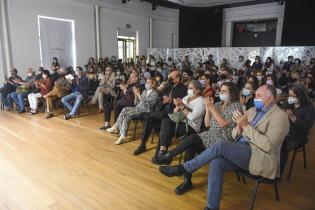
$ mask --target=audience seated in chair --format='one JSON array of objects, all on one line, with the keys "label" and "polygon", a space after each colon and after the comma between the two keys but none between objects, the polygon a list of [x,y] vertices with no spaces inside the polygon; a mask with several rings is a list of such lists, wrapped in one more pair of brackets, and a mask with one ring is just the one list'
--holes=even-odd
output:
[{"label": "audience seated in chair", "polygon": [[22,78],[16,74],[18,73],[17,69],[14,68],[10,71],[9,76],[9,77],[5,79],[5,81],[4,86],[0,88],[1,100],[1,101],[4,105],[4,109],[8,111],[9,110],[11,109],[13,104],[13,100],[11,94],[15,93],[16,88],[19,86],[19,82],[23,81],[22,80]]},{"label": "audience seated in chair", "polygon": [[276,105],[276,98],[277,94],[275,88],[270,85],[263,85],[256,91],[255,106],[243,114],[239,111],[235,111],[233,115],[236,126],[233,131],[233,137],[237,139],[237,143],[225,140],[213,144],[195,158],[181,165],[173,166],[160,166],[160,172],[167,176],[180,176],[188,173],[192,173],[204,165],[210,163],[208,175],[208,188],[207,205],[206,209],[219,209],[222,191],[224,172],[240,168],[248,171],[252,174],[262,176],[266,178],[273,179],[280,176],[280,151],[283,141],[289,130],[289,121],[287,115]]},{"label": "audience seated in chair", "polygon": [[[129,107],[134,106],[134,97],[133,88],[139,86],[139,78],[137,73],[131,73],[129,77],[129,79],[127,83],[126,83],[122,81],[118,84],[119,88],[119,89],[116,100],[115,99],[114,110],[114,121],[116,122],[119,115],[124,107]],[[104,126],[99,129],[102,130],[107,130],[105,129],[112,127],[110,126],[110,122],[111,110],[112,110],[111,105],[111,100],[107,97],[105,98],[103,108],[104,106],[104,118],[105,122]]]},{"label": "audience seated in chair", "polygon": [[[171,164],[172,158],[185,151],[184,162],[188,161],[194,158],[195,155],[200,153],[212,145],[220,141],[227,140],[233,142],[232,134],[232,130],[236,125],[232,118],[233,118],[233,111],[241,110],[241,106],[239,102],[239,92],[237,87],[233,82],[222,83],[220,90],[220,97],[221,101],[214,104],[213,99],[208,97],[204,99],[204,103],[206,108],[206,114],[204,118],[206,128],[207,126],[210,129],[199,134],[194,134],[189,136],[184,139],[178,144],[176,148],[170,151],[164,155],[158,158],[158,164]],[[178,186],[175,190],[176,194],[182,194],[191,189],[192,187],[192,181],[191,183],[192,174],[187,172],[184,176],[184,182]]]},{"label": "audience seated in chair", "polygon": [[[64,119],[67,120],[71,119],[74,115],[76,115],[80,106],[81,102],[87,98],[88,90],[88,79],[84,74],[83,70],[81,67],[77,67],[78,71],[77,69],[75,73],[76,74],[75,78],[71,81],[72,83],[71,88],[71,92],[70,94],[63,97],[61,101],[64,105],[70,112],[65,114]],[[70,102],[74,100],[74,105],[72,106]]]},{"label": "audience seated in chair", "polygon": [[132,117],[132,116],[140,114],[145,112],[149,112],[153,110],[153,106],[154,106],[158,99],[158,95],[155,89],[156,89],[156,82],[154,78],[148,78],[145,85],[146,91],[145,89],[141,95],[140,92],[139,88],[135,87],[133,87],[133,92],[135,97],[134,100],[135,107],[125,107],[121,112],[116,122],[112,127],[107,129],[106,131],[112,133],[116,133],[120,132],[120,136],[119,139],[114,143],[117,144],[121,144],[125,142],[129,123]]},{"label": "audience seated in chair", "polygon": [[34,81],[35,87],[39,89],[39,92],[35,92],[28,94],[28,99],[30,106],[30,114],[32,114],[33,115],[38,113],[38,99],[41,98],[48,93],[53,89],[54,83],[50,76],[50,74],[48,70],[43,70],[41,76],[42,74],[42,78]]},{"label": "audience seated in chair", "polygon": [[173,98],[174,99],[182,98],[187,95],[187,87],[181,83],[181,73],[177,70],[170,73],[168,82],[162,82],[163,87],[159,89],[162,91],[162,96],[163,96],[156,109],[154,112],[148,113],[144,116],[145,118],[144,126],[141,138],[141,143],[138,147],[134,152],[134,155],[138,155],[146,151],[146,144],[153,129],[156,125],[161,124],[162,118],[168,117],[167,114],[172,113],[175,107]]},{"label": "audience seated in chair", "polygon": [[63,97],[68,94],[71,88],[71,81],[67,80],[66,77],[66,71],[63,69],[65,68],[60,68],[58,72],[58,79],[54,82],[55,84],[52,91],[49,92],[45,95],[43,97],[46,101],[46,110],[47,114],[46,115],[46,119],[48,119],[54,116],[53,111],[52,113],[53,101],[55,100]]},{"label": "audience seated in chair", "polygon": [[107,66],[105,72],[103,71],[102,70],[99,74],[99,79],[100,81],[99,86],[96,90],[94,94],[90,103],[92,104],[96,104],[98,101],[99,113],[103,112],[104,109],[103,104],[104,95],[106,95],[105,97],[110,100],[111,98],[116,96],[114,90],[116,82],[115,77],[115,72],[112,71],[112,67]]},{"label": "audience seated in chair", "polygon": [[20,113],[24,113],[25,111],[25,100],[24,100],[28,95],[32,91],[34,90],[33,85],[34,87],[35,76],[32,68],[28,68],[27,72],[27,76],[25,80],[23,81],[19,81],[18,84],[21,85],[17,87],[15,92],[11,93],[11,97],[15,103],[19,111],[17,112]]}]

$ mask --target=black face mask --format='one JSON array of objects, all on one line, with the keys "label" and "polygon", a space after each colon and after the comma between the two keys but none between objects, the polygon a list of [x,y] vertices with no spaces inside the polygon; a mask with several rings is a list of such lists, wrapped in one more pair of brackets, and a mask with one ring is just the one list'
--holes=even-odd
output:
[{"label": "black face mask", "polygon": [[223,74],[221,74],[220,78],[223,80],[227,79],[227,75]]},{"label": "black face mask", "polygon": [[293,83],[297,81],[297,78],[291,78],[291,82]]},{"label": "black face mask", "polygon": [[169,78],[168,82],[170,86],[174,84],[173,79],[171,78]]}]

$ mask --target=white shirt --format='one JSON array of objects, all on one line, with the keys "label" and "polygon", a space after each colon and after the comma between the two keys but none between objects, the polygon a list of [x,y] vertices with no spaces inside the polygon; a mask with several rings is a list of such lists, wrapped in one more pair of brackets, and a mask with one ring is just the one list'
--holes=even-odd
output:
[{"label": "white shirt", "polygon": [[186,107],[187,107],[192,110],[187,116],[189,126],[195,130],[198,134],[200,132],[200,128],[203,120],[204,120],[205,110],[205,106],[204,104],[203,97],[200,96],[200,97],[193,99],[188,105],[187,101],[189,97],[187,96],[185,96],[182,100]]},{"label": "white shirt", "polygon": [[152,89],[148,90],[147,89],[146,96],[147,96],[154,90]]}]

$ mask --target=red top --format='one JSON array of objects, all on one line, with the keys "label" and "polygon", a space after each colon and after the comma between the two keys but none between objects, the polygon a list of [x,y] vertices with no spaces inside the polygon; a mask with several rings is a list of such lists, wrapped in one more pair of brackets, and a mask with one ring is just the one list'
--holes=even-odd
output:
[{"label": "red top", "polygon": [[48,79],[42,80],[41,86],[40,84],[39,87],[41,95],[45,96],[43,95],[45,95],[53,89],[54,83],[51,78],[46,78]]}]

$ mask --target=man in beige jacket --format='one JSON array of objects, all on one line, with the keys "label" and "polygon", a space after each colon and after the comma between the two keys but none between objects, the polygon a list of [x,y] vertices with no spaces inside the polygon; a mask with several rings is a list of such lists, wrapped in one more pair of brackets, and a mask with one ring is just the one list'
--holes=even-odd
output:
[{"label": "man in beige jacket", "polygon": [[188,172],[192,173],[207,163],[211,162],[208,175],[208,186],[207,207],[204,209],[219,209],[221,197],[224,173],[225,171],[234,170],[240,168],[247,170],[252,174],[261,176],[272,179],[280,176],[280,152],[283,141],[289,130],[289,121],[287,116],[276,104],[276,91],[274,87],[269,85],[263,85],[256,91],[255,106],[246,112],[244,115],[239,111],[234,111],[234,120],[237,125],[233,131],[233,137],[238,139],[236,144],[229,141],[223,140],[213,145],[192,160],[177,166],[160,166],[160,172],[167,176],[181,176]]}]

